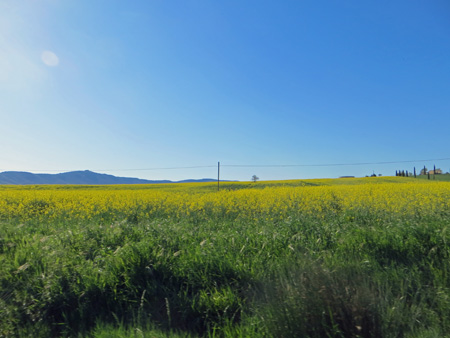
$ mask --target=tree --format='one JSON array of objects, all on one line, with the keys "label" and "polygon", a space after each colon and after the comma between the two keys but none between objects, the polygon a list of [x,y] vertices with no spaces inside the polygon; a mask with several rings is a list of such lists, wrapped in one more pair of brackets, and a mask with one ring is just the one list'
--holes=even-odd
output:
[{"label": "tree", "polygon": [[424,166],[425,167],[421,170],[420,175],[427,175],[428,171],[426,167]]},{"label": "tree", "polygon": [[252,176],[252,180],[255,184],[259,179],[259,177],[255,175]]}]

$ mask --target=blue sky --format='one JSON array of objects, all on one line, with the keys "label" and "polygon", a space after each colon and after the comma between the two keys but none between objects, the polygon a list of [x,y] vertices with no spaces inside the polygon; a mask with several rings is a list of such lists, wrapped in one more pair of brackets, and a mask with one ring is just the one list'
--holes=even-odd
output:
[{"label": "blue sky", "polygon": [[[0,171],[60,172],[87,169],[116,175],[155,179],[173,179],[216,177],[219,160],[223,179],[249,180],[254,173],[263,180],[326,177],[347,175],[394,174],[396,170],[435,166],[450,171],[450,4],[447,0],[351,1],[255,1],[149,0],[143,1],[89,0],[0,0]],[[405,163],[334,166],[310,166],[317,164],[398,162],[419,160]],[[226,165],[308,165],[288,167],[234,167]],[[189,169],[156,169],[154,168],[202,167]],[[418,161],[445,158],[438,161]]]}]

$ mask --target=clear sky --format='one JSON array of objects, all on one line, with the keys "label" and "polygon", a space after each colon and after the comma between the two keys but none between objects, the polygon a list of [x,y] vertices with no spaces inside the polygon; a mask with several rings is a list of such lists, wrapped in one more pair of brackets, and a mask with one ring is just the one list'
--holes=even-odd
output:
[{"label": "clear sky", "polygon": [[[262,180],[369,175],[373,173],[393,176],[395,170],[437,166],[450,171],[450,2],[446,0],[349,1],[179,0],[0,0],[0,171],[14,170],[51,173],[86,169],[121,176],[174,180],[217,176],[217,161],[221,161],[222,179],[249,180],[254,173]],[[406,163],[334,166],[311,166],[318,164],[338,164],[396,162],[418,160]],[[307,165],[287,167],[233,167],[228,165]],[[418,161],[425,159],[447,159],[432,161]],[[154,168],[196,167],[181,169]]]}]

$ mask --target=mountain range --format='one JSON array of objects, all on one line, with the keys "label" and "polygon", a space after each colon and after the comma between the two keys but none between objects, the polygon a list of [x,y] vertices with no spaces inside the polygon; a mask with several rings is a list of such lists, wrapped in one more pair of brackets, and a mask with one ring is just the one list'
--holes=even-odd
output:
[{"label": "mountain range", "polygon": [[126,177],[119,177],[111,175],[97,173],[87,170],[83,171],[76,171],[54,174],[36,174],[28,172],[10,171],[0,172],[0,184],[5,185],[28,185],[51,184],[97,185],[120,184],[147,184],[170,183],[205,182],[213,182],[217,180],[206,178],[202,179],[191,179],[179,181],[161,180],[150,180]]}]

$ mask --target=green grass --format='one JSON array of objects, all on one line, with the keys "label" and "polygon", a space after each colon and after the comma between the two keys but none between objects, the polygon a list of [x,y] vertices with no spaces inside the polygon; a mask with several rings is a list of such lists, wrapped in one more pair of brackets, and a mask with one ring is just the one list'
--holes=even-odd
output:
[{"label": "green grass", "polygon": [[[0,222],[0,337],[44,337],[57,336],[80,337],[442,337],[450,334],[450,220],[448,211],[428,216],[413,215],[397,218],[362,210],[350,216],[343,210],[330,210],[319,216],[293,214],[285,219],[274,222],[266,219],[216,219],[197,222],[187,219],[152,218],[131,222],[125,219],[105,225],[92,220],[68,223],[61,221],[49,223],[33,221],[20,223],[13,220]],[[400,182],[411,178],[373,178],[373,180]],[[341,184],[340,180],[308,182],[315,184]],[[369,179],[359,179],[360,184],[366,183]],[[270,183],[259,182],[251,187]],[[286,182],[276,184],[298,184]]]},{"label": "green grass", "polygon": [[[449,182],[450,180],[450,174],[446,173],[448,174],[444,174],[430,175],[430,180],[433,181],[444,181]],[[424,180],[428,180],[428,175],[417,175],[417,179]]]}]

